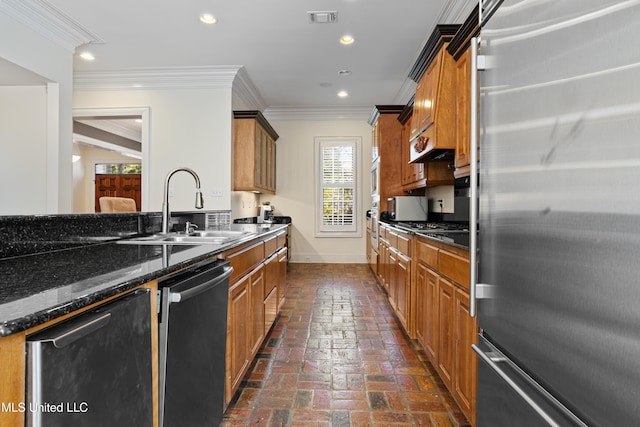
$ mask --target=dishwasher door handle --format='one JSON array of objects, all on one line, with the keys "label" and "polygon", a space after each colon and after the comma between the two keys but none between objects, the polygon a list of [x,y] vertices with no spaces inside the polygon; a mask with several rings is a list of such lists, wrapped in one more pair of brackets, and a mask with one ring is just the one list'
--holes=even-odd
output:
[{"label": "dishwasher door handle", "polygon": [[108,324],[112,314],[108,312],[87,320],[81,324],[70,329],[64,330],[58,335],[47,340],[53,343],[56,348],[62,348],[102,328]]},{"label": "dishwasher door handle", "polygon": [[178,303],[189,299],[206,291],[211,288],[216,286],[222,282],[228,279],[232,272],[234,267],[229,266],[225,266],[222,274],[214,279],[185,290],[180,292],[169,292],[169,301],[172,303]]}]

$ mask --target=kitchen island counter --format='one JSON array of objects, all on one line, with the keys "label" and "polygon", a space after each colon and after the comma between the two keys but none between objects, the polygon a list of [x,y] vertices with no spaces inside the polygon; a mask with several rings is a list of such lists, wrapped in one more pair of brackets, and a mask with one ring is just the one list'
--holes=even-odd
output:
[{"label": "kitchen island counter", "polygon": [[198,245],[182,245],[160,244],[155,245],[119,244],[113,241],[35,254],[0,259],[0,275],[2,282],[0,289],[0,337],[26,330],[166,275],[209,258],[252,240],[263,238],[267,235],[285,229],[287,225],[276,224],[266,227],[254,224],[232,224],[229,229],[254,232],[249,240],[244,239],[219,245],[204,244]]}]

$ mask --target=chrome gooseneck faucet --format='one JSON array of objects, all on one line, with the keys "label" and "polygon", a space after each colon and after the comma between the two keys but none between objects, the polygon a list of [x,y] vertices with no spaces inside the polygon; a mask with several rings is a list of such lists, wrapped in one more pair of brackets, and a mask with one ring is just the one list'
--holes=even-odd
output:
[{"label": "chrome gooseneck faucet", "polygon": [[162,233],[167,234],[169,230],[170,211],[169,210],[169,182],[171,177],[176,173],[180,171],[187,172],[193,176],[196,182],[196,194],[195,209],[202,209],[204,204],[201,189],[200,179],[196,173],[191,169],[184,167],[174,169],[167,174],[164,185],[164,197],[162,207]]}]

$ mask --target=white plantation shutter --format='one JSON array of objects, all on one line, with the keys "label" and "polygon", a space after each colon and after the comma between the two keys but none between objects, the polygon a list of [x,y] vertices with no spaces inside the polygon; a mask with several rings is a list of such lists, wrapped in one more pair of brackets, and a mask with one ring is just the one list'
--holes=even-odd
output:
[{"label": "white plantation shutter", "polygon": [[357,231],[356,210],[357,190],[357,155],[358,151],[355,139],[322,139],[316,141],[317,147],[319,178],[318,193],[319,211],[317,229],[320,233],[353,233]]}]

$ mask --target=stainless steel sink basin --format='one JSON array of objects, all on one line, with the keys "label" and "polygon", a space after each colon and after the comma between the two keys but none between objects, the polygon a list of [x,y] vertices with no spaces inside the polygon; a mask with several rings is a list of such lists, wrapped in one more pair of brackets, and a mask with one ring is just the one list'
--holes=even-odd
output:
[{"label": "stainless steel sink basin", "polygon": [[151,245],[165,244],[180,245],[195,245],[202,244],[219,245],[226,244],[249,237],[255,234],[247,231],[223,230],[202,230],[188,234],[180,233],[158,234],[127,239],[116,242],[122,244]]},{"label": "stainless steel sink basin", "polygon": [[189,236],[196,237],[220,237],[224,238],[231,237],[242,237],[250,233],[246,231],[228,230],[198,230],[189,234]]}]

